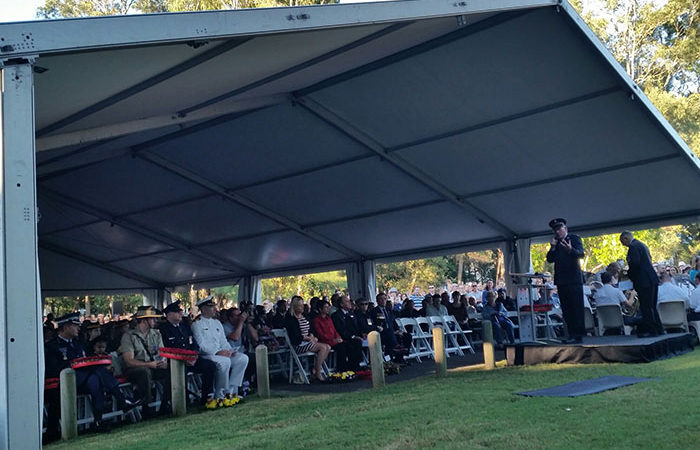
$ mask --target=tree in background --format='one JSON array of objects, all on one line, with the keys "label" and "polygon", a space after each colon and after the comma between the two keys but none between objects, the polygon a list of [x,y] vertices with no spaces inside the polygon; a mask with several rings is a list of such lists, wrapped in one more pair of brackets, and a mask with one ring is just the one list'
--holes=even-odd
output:
[{"label": "tree in background", "polygon": [[45,6],[37,8],[37,17],[50,19],[59,18],[118,15],[132,13],[154,13],[235,9],[248,8],[312,5],[319,4],[337,3],[337,0],[46,0]]}]

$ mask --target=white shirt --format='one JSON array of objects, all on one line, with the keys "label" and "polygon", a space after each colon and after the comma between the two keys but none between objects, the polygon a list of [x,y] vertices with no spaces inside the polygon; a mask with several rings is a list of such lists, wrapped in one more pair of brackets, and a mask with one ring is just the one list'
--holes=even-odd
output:
[{"label": "white shirt", "polygon": [[696,288],[691,294],[689,298],[689,308],[694,310],[696,312],[700,312],[700,288]]},{"label": "white shirt", "polygon": [[689,307],[689,298],[687,292],[675,285],[671,282],[665,282],[658,287],[658,303],[662,303],[675,300],[684,300],[686,308],[687,310]]},{"label": "white shirt", "polygon": [[625,303],[627,299],[625,297],[622,291],[609,284],[605,284],[603,287],[599,289],[595,292],[594,297],[597,306],[604,305],[619,305]]},{"label": "white shirt", "polygon": [[206,318],[202,317],[192,325],[192,330],[194,337],[200,348],[200,352],[205,355],[213,355],[222,350],[232,350],[227,340],[222,324],[219,320],[212,318]]}]

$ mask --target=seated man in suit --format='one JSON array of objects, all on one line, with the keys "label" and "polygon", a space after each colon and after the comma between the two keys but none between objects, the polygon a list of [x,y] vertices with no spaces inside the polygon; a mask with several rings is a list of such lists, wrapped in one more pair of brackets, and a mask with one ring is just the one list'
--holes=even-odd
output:
[{"label": "seated man in suit", "polygon": [[338,353],[338,370],[342,372],[348,370],[355,371],[359,369],[359,365],[362,359],[362,347],[363,333],[359,328],[353,310],[353,303],[347,295],[342,295],[339,302],[339,309],[331,315],[334,327],[342,339],[342,343],[338,346],[343,350]]}]

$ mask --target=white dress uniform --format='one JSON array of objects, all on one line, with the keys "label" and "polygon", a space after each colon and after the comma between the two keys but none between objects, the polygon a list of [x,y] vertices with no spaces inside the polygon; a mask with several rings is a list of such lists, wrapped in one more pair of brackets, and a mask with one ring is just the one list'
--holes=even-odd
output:
[{"label": "white dress uniform", "polygon": [[213,318],[206,318],[202,317],[192,325],[192,332],[200,348],[201,357],[211,360],[216,364],[217,370],[215,381],[215,398],[222,398],[228,393],[236,395],[243,382],[244,375],[249,359],[244,353],[236,352],[229,357],[216,355],[220,350],[233,350],[228,342],[221,322]]}]

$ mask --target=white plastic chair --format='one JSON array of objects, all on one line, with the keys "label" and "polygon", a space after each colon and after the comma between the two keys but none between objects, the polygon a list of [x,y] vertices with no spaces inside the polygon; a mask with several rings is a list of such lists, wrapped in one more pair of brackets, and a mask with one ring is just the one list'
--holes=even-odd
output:
[{"label": "white plastic chair", "polygon": [[[305,364],[302,363],[302,358],[306,363],[310,359],[313,361],[316,357],[316,353],[312,352],[297,353],[289,338],[286,329],[274,329],[273,332],[276,338],[284,338],[285,344],[289,355],[288,360],[288,367],[289,383],[292,383],[294,372],[297,371],[300,375],[301,379],[304,384],[310,384],[308,376],[309,377],[310,372]],[[324,361],[322,369],[323,369],[327,376],[329,371]],[[280,349],[282,351],[282,345]]]},{"label": "white plastic chair", "polygon": [[619,305],[601,305],[596,308],[596,313],[598,318],[599,334],[602,337],[607,329],[622,329],[624,334],[624,323],[621,309]]},{"label": "white plastic chair", "polygon": [[419,325],[414,318],[397,318],[396,320],[400,330],[411,335],[412,339],[410,346],[410,352],[407,358],[414,359],[421,363],[420,357],[432,357],[432,349],[426,337],[422,331]]},{"label": "white plastic chair", "polygon": [[664,329],[677,328],[682,328],[685,332],[689,332],[689,328],[687,320],[685,301],[681,299],[677,299],[679,300],[665,301],[657,304],[657,309]]},{"label": "white plastic chair", "polygon": [[455,336],[453,331],[449,329],[446,325],[445,318],[442,316],[431,316],[427,318],[432,325],[431,330],[432,334],[432,328],[439,327],[443,330],[443,334],[445,351],[446,355],[449,357],[450,353],[456,353],[461,356],[465,355],[464,354],[458,344]]},{"label": "white plastic chair", "polygon": [[585,331],[588,332],[593,333],[595,336],[596,332],[596,331],[594,319],[592,311],[588,308],[584,307],[584,317]]},{"label": "white plastic chair", "polygon": [[[470,330],[464,331],[461,327],[458,322],[454,316],[443,316],[444,322],[444,329],[449,330],[449,334],[450,338],[454,340],[454,343],[460,351],[463,350],[469,350],[473,354],[475,353],[473,349],[467,336],[467,334],[471,334],[473,332]],[[459,338],[461,338],[463,342],[461,345],[459,342]]]}]

